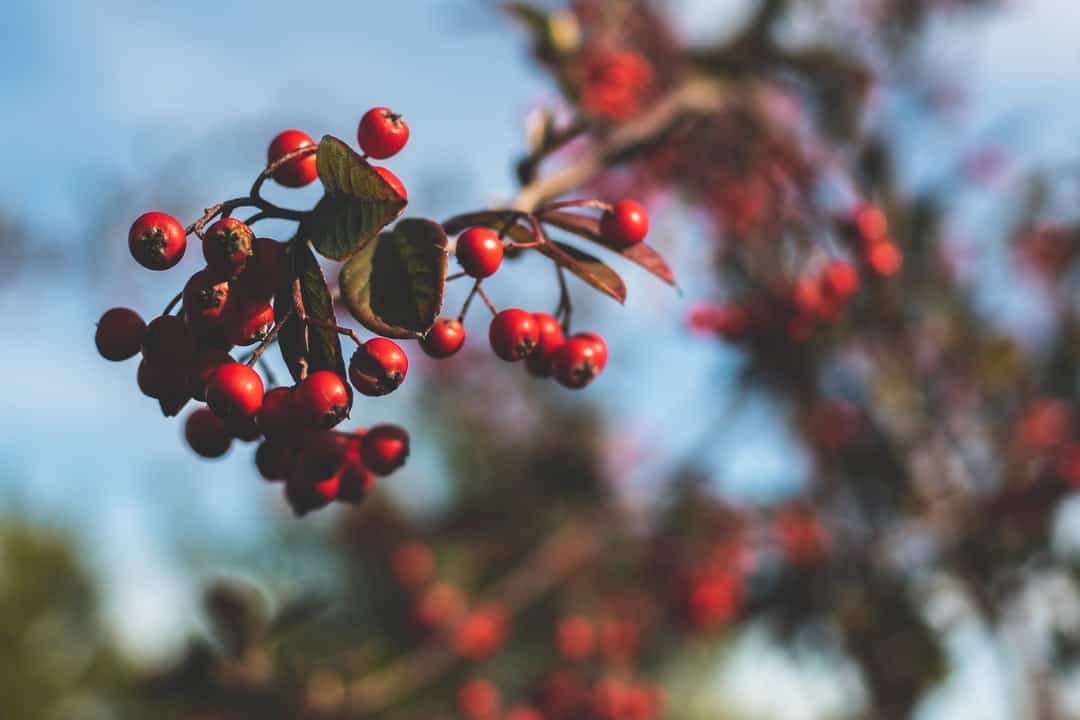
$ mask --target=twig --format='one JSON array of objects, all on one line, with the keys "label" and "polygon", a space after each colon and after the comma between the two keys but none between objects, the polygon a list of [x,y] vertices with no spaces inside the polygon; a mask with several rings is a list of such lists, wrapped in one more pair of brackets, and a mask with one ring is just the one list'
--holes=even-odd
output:
[{"label": "twig", "polygon": [[462,308],[458,316],[458,322],[463,322],[466,316],[469,307],[474,297],[477,293],[480,287],[480,280],[477,280],[474,284],[463,304]]},{"label": "twig", "polygon": [[172,298],[163,311],[161,315],[169,315],[175,306],[179,303],[182,298],[183,293],[181,292]]},{"label": "twig", "polygon": [[570,323],[572,312],[572,305],[563,267],[559,265],[555,264],[556,271],[559,285],[560,293],[559,301],[555,313],[556,318],[561,318],[561,324],[564,334],[570,334]]},{"label": "twig", "polygon": [[294,309],[290,306],[280,319],[276,320],[270,331],[255,350],[251,354],[246,363],[250,367],[260,360],[267,347],[275,340],[280,330],[292,315]]},{"label": "twig", "polygon": [[348,336],[359,346],[364,344],[356,332],[349,328],[332,323],[325,322],[308,317],[305,321],[307,325],[333,331]]},{"label": "twig", "polygon": [[478,282],[476,286],[476,291],[479,295],[493,316],[498,314],[498,312],[493,304],[480,284]]}]

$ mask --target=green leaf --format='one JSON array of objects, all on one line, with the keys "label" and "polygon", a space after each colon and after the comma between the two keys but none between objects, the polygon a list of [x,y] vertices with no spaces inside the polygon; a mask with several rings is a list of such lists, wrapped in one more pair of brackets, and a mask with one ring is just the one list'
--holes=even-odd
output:
[{"label": "green leaf", "polygon": [[[345,378],[345,367],[338,333],[332,330],[307,326],[294,312],[279,331],[278,342],[285,362],[293,378],[298,382],[301,378],[301,358],[307,357],[308,371],[331,370]],[[307,244],[291,243],[294,277],[299,278],[302,299],[307,317],[329,324],[337,324],[331,295],[314,254]],[[274,298],[275,317],[280,320],[293,305],[293,289],[291,284]]]},{"label": "green leaf", "polygon": [[627,291],[624,283],[619,275],[611,268],[597,258],[568,245],[550,240],[534,249],[551,259],[559,266],[568,270],[591,286],[622,303],[625,302]]},{"label": "green leaf", "polygon": [[640,266],[670,285],[676,286],[674,274],[667,262],[651,247],[643,243],[638,243],[622,250],[612,248],[603,242],[599,220],[591,216],[559,211],[548,211],[541,216],[541,221],[602,245],[607,249],[618,254]]},{"label": "green leaf", "polygon": [[339,280],[343,301],[357,320],[374,333],[388,337],[401,338],[419,337],[430,328],[442,307],[447,263],[447,237],[442,226],[430,220],[410,218],[401,220],[391,231],[384,232],[346,262],[342,268]]},{"label": "green leaf", "polygon": [[312,212],[300,224],[299,234],[301,242],[310,242],[316,251],[330,259],[343,260],[357,252],[403,211],[407,202],[369,163],[340,139],[327,135],[320,143],[317,155],[318,174],[325,188],[325,194]]}]

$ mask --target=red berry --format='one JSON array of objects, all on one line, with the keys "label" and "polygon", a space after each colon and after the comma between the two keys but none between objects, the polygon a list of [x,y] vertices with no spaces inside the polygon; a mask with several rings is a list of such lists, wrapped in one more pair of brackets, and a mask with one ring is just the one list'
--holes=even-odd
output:
[{"label": "red berry", "polygon": [[842,260],[837,260],[829,263],[823,274],[823,288],[828,295],[840,299],[848,299],[857,292],[859,285],[859,277],[855,266],[850,262]]},{"label": "red berry", "polygon": [[528,706],[518,706],[509,711],[504,720],[545,720],[545,716],[540,711]]},{"label": "red berry", "polygon": [[351,503],[357,503],[362,502],[375,482],[375,474],[363,464],[359,448],[362,434],[347,444],[345,463],[341,471],[338,491],[336,499],[342,502]]},{"label": "red berry", "polygon": [[186,368],[191,361],[195,346],[195,342],[190,330],[179,316],[164,315],[156,318],[149,323],[143,338],[142,349],[143,356],[154,365]]},{"label": "red berry", "polygon": [[229,293],[229,283],[212,274],[207,268],[194,273],[185,285],[182,295],[183,309],[191,327],[201,330],[214,327],[221,327]]},{"label": "red berry", "polygon": [[493,274],[498,270],[503,258],[503,244],[495,230],[483,227],[474,227],[468,229],[459,236],[456,247],[455,253],[465,273],[475,278],[484,278]]},{"label": "red berry", "polygon": [[241,363],[231,362],[219,366],[209,377],[206,384],[206,401],[209,406],[219,417],[228,418],[235,416],[248,417],[253,416],[260,410],[264,395],[264,386],[261,378],[255,370]]},{"label": "red berry", "polygon": [[275,323],[274,311],[270,304],[260,297],[253,297],[238,293],[231,298],[224,314],[225,337],[229,343],[245,346],[259,342],[266,338]]},{"label": "red berry", "polygon": [[465,341],[465,331],[461,322],[452,318],[439,317],[420,342],[421,347],[427,355],[436,358],[445,358],[455,354],[463,345]]},{"label": "red berry", "polygon": [[404,380],[408,369],[408,357],[399,345],[391,340],[380,337],[375,337],[358,347],[350,360],[349,375],[353,385],[360,393],[369,396],[379,396],[387,394],[399,387]]},{"label": "red berry", "polygon": [[301,517],[312,511],[324,507],[332,502],[337,492],[339,482],[336,476],[322,482],[313,484],[290,477],[285,484],[285,498],[296,516]]},{"label": "red berry", "polygon": [[593,340],[576,335],[568,340],[556,353],[553,359],[553,367],[556,380],[565,387],[576,389],[582,388],[589,384],[599,373],[601,369],[599,362],[597,345]]},{"label": "red berry", "polygon": [[498,714],[501,700],[498,689],[490,682],[484,679],[475,678],[468,681],[459,688],[457,695],[457,703],[459,711],[465,720],[493,720]]},{"label": "red berry", "polygon": [[297,464],[298,451],[290,445],[270,440],[266,440],[260,444],[256,451],[255,460],[258,469],[263,478],[269,481],[275,481],[284,480],[292,474]]},{"label": "red berry", "polygon": [[134,310],[118,307],[106,311],[99,320],[95,334],[95,344],[100,354],[107,360],[120,361],[128,359],[139,353],[147,326],[143,319]]},{"label": "red berry", "polygon": [[248,260],[243,271],[236,280],[236,288],[253,297],[271,298],[289,283],[292,270],[290,257],[287,251],[287,245],[266,237],[259,237],[254,240],[252,256]]},{"label": "red berry", "polygon": [[203,251],[208,268],[215,274],[223,278],[233,278],[240,274],[254,251],[254,233],[247,225],[235,218],[223,218],[209,227],[203,236]]},{"label": "red berry", "polygon": [[494,353],[503,360],[514,362],[524,359],[536,346],[539,340],[539,328],[533,315],[522,309],[510,308],[500,312],[493,318],[489,328],[489,340]]},{"label": "red berry", "polygon": [[171,403],[179,396],[187,397],[185,378],[182,369],[169,365],[158,365],[145,358],[140,361],[137,371],[137,384],[143,394],[149,397],[160,400],[167,400]]},{"label": "red berry", "polygon": [[260,430],[266,437],[284,442],[291,442],[299,432],[299,424],[294,415],[293,394],[292,388],[284,387],[276,387],[265,394],[262,406],[256,417],[256,422]]},{"label": "red berry", "polygon": [[507,619],[505,611],[501,605],[492,604],[476,608],[465,617],[455,630],[453,640],[454,651],[460,657],[472,660],[480,660],[494,653],[505,642],[507,634]]},{"label": "red berry", "polygon": [[295,407],[303,423],[312,429],[329,430],[348,416],[350,408],[349,392],[343,380],[334,372],[323,370],[312,373],[296,387],[294,399]]},{"label": "red berry", "polygon": [[200,401],[205,401],[206,385],[210,375],[221,365],[235,361],[227,352],[219,348],[207,348],[197,354],[191,368],[188,370],[186,384],[187,390],[191,397]]},{"label": "red berry", "polygon": [[897,246],[887,240],[876,243],[868,252],[866,262],[875,273],[882,277],[889,277],[896,274],[900,270],[903,263],[903,255]]},{"label": "red berry", "polygon": [[400,179],[391,171],[387,167],[372,165],[371,167],[400,197],[404,201],[408,201],[408,194],[406,188]]},{"label": "red berry", "polygon": [[134,259],[141,265],[152,270],[166,270],[177,264],[182,258],[186,250],[187,242],[185,229],[173,216],[159,212],[148,212],[136,219],[129,231],[129,249]]},{"label": "red berry", "polygon": [[568,660],[576,661],[585,659],[592,653],[596,645],[596,630],[593,622],[583,617],[573,616],[559,620],[556,631],[556,646],[560,654]]},{"label": "red berry", "polygon": [[526,363],[527,370],[536,377],[548,377],[552,376],[551,361],[554,353],[565,341],[564,333],[560,324],[554,316],[547,313],[532,313],[539,330],[539,339],[537,345],[527,358]]},{"label": "red berry", "polygon": [[432,552],[425,544],[414,542],[397,547],[392,558],[392,572],[396,581],[405,588],[414,589],[420,588],[432,578],[435,570],[435,560]]},{"label": "red berry", "polygon": [[645,239],[649,228],[649,217],[644,207],[632,200],[622,200],[614,205],[612,210],[604,213],[601,219],[601,232],[606,242],[616,248],[626,248],[641,242]]},{"label": "red berry", "polygon": [[363,152],[374,159],[385,159],[397,154],[405,145],[409,138],[409,129],[402,116],[385,107],[376,107],[365,113],[360,121],[357,132],[358,144]]},{"label": "red berry", "polygon": [[218,458],[225,454],[231,445],[232,439],[226,431],[224,421],[207,408],[203,407],[196,410],[189,415],[185,424],[185,437],[191,448],[199,455],[206,458]]},{"label": "red berry", "polygon": [[339,475],[346,459],[347,437],[335,432],[310,432],[305,438],[300,452],[298,470],[294,475],[295,479],[314,484],[323,482]]},{"label": "red berry", "polygon": [[[273,180],[286,187],[295,188],[306,186],[317,177],[316,152],[295,158],[280,166],[273,174]],[[289,129],[281,132],[273,140],[268,149],[268,165],[273,164],[286,155],[305,147],[314,146],[314,141],[310,136],[302,131],[294,129]]]},{"label": "red berry", "polygon": [[409,437],[407,431],[400,426],[389,424],[382,424],[371,427],[361,440],[360,445],[361,456],[365,465],[377,475],[382,476],[389,475],[404,464],[409,454]]},{"label": "red berry", "polygon": [[597,372],[602,371],[606,366],[608,358],[608,349],[605,340],[599,334],[592,332],[579,332],[574,337],[584,338],[594,343],[595,349],[595,355],[594,359],[597,366]]}]

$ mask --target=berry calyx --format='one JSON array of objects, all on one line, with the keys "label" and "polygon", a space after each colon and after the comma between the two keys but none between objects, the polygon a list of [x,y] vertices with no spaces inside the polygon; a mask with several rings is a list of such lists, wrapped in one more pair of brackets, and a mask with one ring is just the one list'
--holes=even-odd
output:
[{"label": "berry calyx", "polygon": [[208,268],[221,278],[229,279],[237,276],[243,271],[248,260],[253,255],[255,237],[251,228],[236,218],[222,218],[209,227],[203,236],[203,251]]},{"label": "berry calyx", "polygon": [[238,294],[229,301],[224,314],[225,337],[229,343],[244,346],[259,342],[266,338],[275,323],[274,310],[265,299]]},{"label": "berry calyx", "polygon": [[420,342],[421,347],[425,353],[431,357],[440,359],[450,357],[459,351],[465,342],[465,331],[461,322],[453,318],[439,317]]},{"label": "berry calyx", "polygon": [[494,230],[484,227],[474,227],[468,229],[459,236],[456,247],[455,254],[465,273],[477,279],[488,277],[497,271],[503,259],[503,245],[498,235]]},{"label": "berry calyx", "polygon": [[190,330],[184,321],[178,316],[164,315],[156,318],[149,323],[143,336],[142,351],[144,358],[156,366],[186,367],[191,361],[195,346],[195,342]]},{"label": "berry calyx", "polygon": [[602,369],[599,362],[597,345],[593,339],[576,335],[569,339],[556,353],[553,359],[553,366],[555,378],[561,385],[573,389],[583,388],[592,382]]},{"label": "berry calyx", "polygon": [[259,412],[256,416],[256,423],[263,435],[272,440],[292,441],[299,431],[299,424],[294,414],[293,389],[288,387],[278,387],[272,389],[265,394],[262,405]]},{"label": "berry calyx", "polygon": [[348,416],[351,404],[348,390],[342,379],[334,372],[323,370],[312,373],[296,387],[294,398],[295,407],[304,425],[315,430],[329,430]]},{"label": "berry calyx", "polygon": [[218,367],[224,364],[234,362],[234,360],[229,353],[219,348],[207,348],[197,353],[194,361],[187,374],[186,387],[188,392],[194,400],[205,401],[206,385],[209,378]]},{"label": "berry calyx", "polygon": [[255,370],[240,363],[233,362],[220,365],[210,375],[206,384],[206,401],[211,410],[220,417],[228,419],[235,416],[246,417],[254,416],[261,408],[264,396],[264,386],[261,378]]},{"label": "berry calyx", "polygon": [[537,377],[548,377],[552,375],[551,361],[555,352],[566,340],[560,323],[553,315],[541,312],[533,314],[539,330],[539,339],[536,346],[526,359],[526,369],[533,375]]},{"label": "berry calyx", "polygon": [[391,171],[387,168],[382,166],[372,165],[371,167],[400,197],[404,201],[408,201],[408,194],[406,188],[401,180]]},{"label": "berry calyx", "polygon": [[357,348],[350,360],[349,369],[349,377],[354,387],[361,393],[367,396],[381,396],[391,392],[401,385],[408,371],[408,358],[405,352],[397,343],[385,338],[376,336]]},{"label": "berry calyx", "polygon": [[604,213],[601,219],[601,232],[606,243],[616,248],[622,249],[627,248],[643,241],[648,233],[649,225],[649,217],[645,207],[632,200],[622,200],[615,204],[611,210]]},{"label": "berry calyx", "polygon": [[128,242],[131,255],[141,265],[149,269],[159,271],[171,268],[181,260],[185,253],[187,244],[186,233],[179,221],[170,215],[160,212],[148,212],[138,217],[129,230]]},{"label": "berry calyx", "polygon": [[489,341],[493,350],[498,357],[509,362],[515,362],[523,359],[531,353],[539,341],[539,329],[536,321],[532,314],[522,309],[510,308],[502,311],[495,315],[489,327]]},{"label": "berry calyx", "polygon": [[205,269],[193,274],[183,288],[182,298],[184,313],[192,327],[200,330],[210,328],[221,327],[229,293],[229,283]]},{"label": "berry calyx", "polygon": [[184,431],[186,440],[194,452],[205,458],[217,458],[223,456],[228,450],[232,442],[232,438],[225,428],[225,422],[210,410],[204,407],[196,410],[189,415],[186,421]]},{"label": "berry calyx", "polygon": [[409,454],[409,436],[406,430],[399,426],[391,424],[381,424],[369,429],[360,442],[360,452],[364,465],[377,475],[382,476],[389,475],[404,464]]},{"label": "berry calyx", "polygon": [[108,310],[100,317],[95,334],[95,344],[100,354],[107,360],[118,361],[129,359],[139,353],[147,326],[139,314],[128,308],[117,307]]},{"label": "berry calyx", "polygon": [[376,159],[385,159],[397,154],[405,145],[409,138],[409,128],[402,116],[385,107],[376,107],[366,112],[361,118],[357,131],[357,139],[361,150],[369,156]]},{"label": "berry calyx", "polygon": [[[302,187],[307,185],[317,178],[316,157],[315,152],[288,161],[275,170],[272,177],[277,182],[285,187],[296,188]],[[308,134],[296,129],[287,129],[278,134],[269,145],[267,156],[269,166],[290,153],[315,144],[313,140]]]}]

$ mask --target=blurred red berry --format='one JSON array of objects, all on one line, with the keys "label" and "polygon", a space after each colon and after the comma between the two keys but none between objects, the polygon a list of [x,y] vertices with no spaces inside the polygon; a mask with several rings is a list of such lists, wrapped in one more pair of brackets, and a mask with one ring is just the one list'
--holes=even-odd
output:
[{"label": "blurred red berry", "polygon": [[156,318],[149,323],[143,336],[142,353],[145,359],[158,366],[184,368],[190,364],[195,348],[195,341],[190,330],[180,316],[164,315]]},{"label": "blurred red berry", "polygon": [[400,426],[389,424],[382,424],[371,427],[361,440],[360,447],[361,456],[365,465],[377,475],[382,476],[389,475],[404,464],[409,454],[409,436],[406,430]]},{"label": "blurred red berry", "polygon": [[233,439],[226,431],[224,421],[207,408],[203,407],[196,410],[189,415],[185,423],[185,438],[192,449],[199,455],[206,458],[219,458],[227,452]]},{"label": "blurred red berry", "polygon": [[106,311],[99,319],[95,334],[95,344],[100,354],[107,360],[120,361],[133,357],[140,352],[147,326],[145,322],[138,313],[131,309],[118,307]]}]

